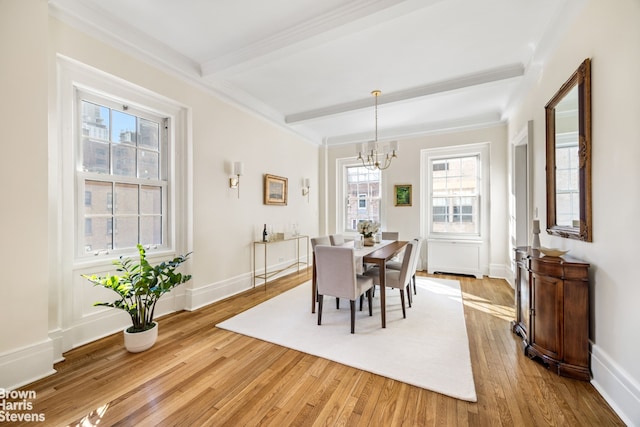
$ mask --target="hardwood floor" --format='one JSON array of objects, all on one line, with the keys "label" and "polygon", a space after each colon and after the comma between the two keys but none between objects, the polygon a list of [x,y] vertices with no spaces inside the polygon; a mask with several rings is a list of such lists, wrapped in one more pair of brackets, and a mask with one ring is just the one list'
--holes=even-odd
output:
[{"label": "hardwood floor", "polygon": [[509,323],[514,317],[512,288],[501,279],[437,276],[459,280],[463,291],[465,316],[469,336],[472,364],[478,399],[477,403],[465,402],[289,349],[216,328],[217,323],[310,279],[310,271],[304,271],[270,283],[266,292],[261,287],[193,312],[178,312],[160,319],[159,340],[153,348],[143,353],[131,354],[124,350],[122,334],[116,334],[68,352],[65,361],[55,365],[58,373],[22,388],[37,392],[31,412],[45,414],[46,425],[199,426],[292,425],[439,426],[624,426],[622,422],[589,383],[559,377],[525,356],[520,349],[520,339],[511,333]]}]

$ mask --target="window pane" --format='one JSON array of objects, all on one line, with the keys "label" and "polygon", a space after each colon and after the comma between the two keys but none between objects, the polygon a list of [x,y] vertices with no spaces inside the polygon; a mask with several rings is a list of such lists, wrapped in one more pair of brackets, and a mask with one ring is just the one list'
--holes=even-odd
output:
[{"label": "window pane", "polygon": [[159,157],[158,153],[142,150],[138,150],[138,177],[148,179],[159,179]]},{"label": "window pane", "polygon": [[136,117],[132,115],[118,111],[112,110],[112,122],[111,141],[117,143],[136,144]]},{"label": "window pane", "polygon": [[82,243],[85,252],[91,252],[112,249],[112,231],[111,233],[112,217],[107,218],[85,218],[85,222],[84,239]]},{"label": "window pane", "polygon": [[138,143],[139,147],[147,148],[158,151],[159,149],[159,123],[153,122],[145,119],[139,118],[139,128],[138,135],[139,133]]},{"label": "window pane", "polygon": [[158,215],[162,214],[162,187],[145,186],[141,186],[140,193],[140,214],[151,214]]},{"label": "window pane", "polygon": [[132,184],[116,184],[115,211],[116,214],[138,214],[138,185]]},{"label": "window pane", "polygon": [[110,155],[109,144],[89,139],[83,139],[83,168],[85,171],[92,172],[109,174],[110,172],[109,166],[110,160]]},{"label": "window pane", "polygon": [[140,243],[145,244],[157,245],[162,243],[162,216],[142,216],[140,222]]},{"label": "window pane", "polygon": [[121,176],[136,177],[136,149],[133,147],[125,145],[113,145],[113,174]]},{"label": "window pane", "polygon": [[114,218],[115,223],[114,236],[115,249],[136,247],[138,240],[138,216],[128,216],[126,217],[118,217]]},{"label": "window pane", "polygon": [[[86,180],[85,183],[85,215],[103,215],[112,213],[112,207],[109,202],[110,202],[113,189],[112,188],[112,184],[108,182]],[[90,204],[86,205],[87,197],[90,201]]]},{"label": "window pane", "polygon": [[97,105],[86,101],[81,101],[82,119],[82,136],[88,138],[97,139],[105,141],[109,141],[109,109],[106,107]]}]

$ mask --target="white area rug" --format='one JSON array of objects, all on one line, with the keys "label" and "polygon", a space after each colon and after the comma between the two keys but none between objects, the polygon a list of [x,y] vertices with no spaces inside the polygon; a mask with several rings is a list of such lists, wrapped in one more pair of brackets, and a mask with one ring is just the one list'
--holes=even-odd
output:
[{"label": "white area rug", "polygon": [[466,401],[477,401],[472,372],[466,327],[459,281],[418,277],[418,290],[411,308],[407,308],[407,319],[402,318],[399,291],[395,289],[387,289],[387,329],[381,328],[379,289],[374,300],[373,316],[369,318],[366,298],[362,312],[356,311],[355,334],[350,334],[350,313],[348,301],[341,301],[341,310],[336,310],[334,297],[325,297],[322,325],[317,326],[317,314],[312,314],[310,308],[311,282],[307,282],[217,325],[218,327],[328,359],[350,366]]}]

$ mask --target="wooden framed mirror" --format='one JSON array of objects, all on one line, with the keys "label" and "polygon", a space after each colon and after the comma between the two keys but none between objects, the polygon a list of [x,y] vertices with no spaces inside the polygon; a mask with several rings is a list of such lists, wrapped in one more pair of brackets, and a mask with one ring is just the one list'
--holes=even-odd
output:
[{"label": "wooden framed mirror", "polygon": [[591,175],[591,69],[590,58],[585,60],[545,106],[546,120],[546,171],[547,213],[547,232],[552,235],[592,242]]}]

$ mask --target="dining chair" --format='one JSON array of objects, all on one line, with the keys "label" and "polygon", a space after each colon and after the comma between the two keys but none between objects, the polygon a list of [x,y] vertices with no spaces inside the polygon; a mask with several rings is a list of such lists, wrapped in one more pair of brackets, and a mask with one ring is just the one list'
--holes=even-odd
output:
[{"label": "dining chair", "polygon": [[[315,256],[315,252],[316,246],[323,245],[328,246],[332,246],[331,241],[329,236],[322,236],[318,237],[311,238],[312,251],[314,259],[313,276],[313,280],[317,280],[316,260]],[[336,309],[339,309],[339,298],[336,298]],[[316,296],[316,302],[317,300],[317,294]]]},{"label": "dining chair", "polygon": [[317,237],[311,238],[312,251],[316,249],[314,248],[319,245],[325,245],[330,246],[331,242],[329,236],[319,236],[321,237]]},{"label": "dining chair", "polygon": [[323,305],[323,299],[325,295],[348,299],[350,303],[351,323],[351,334],[355,332],[355,301],[366,293],[369,307],[369,315],[372,316],[372,301],[371,290],[373,286],[373,278],[356,274],[354,249],[350,247],[332,246],[316,246],[318,305],[318,325],[321,325]]},{"label": "dining chair", "polygon": [[383,240],[392,240],[397,241],[399,238],[399,232],[383,231],[381,234],[382,241]]},{"label": "dining chair", "polygon": [[344,235],[340,234],[333,234],[329,236],[330,241],[332,246],[341,246],[345,244],[345,242]]},{"label": "dining chair", "polygon": [[[400,293],[403,317],[406,318],[405,297],[405,290],[410,294],[411,274],[411,268],[416,252],[415,248],[417,244],[414,240],[407,243],[402,262],[401,270],[386,269],[385,282],[386,287],[389,287],[399,289]],[[380,274],[379,267],[376,266],[366,271],[365,275],[373,278],[374,284],[380,286]]]},{"label": "dining chair", "polygon": [[[417,295],[416,278],[417,267],[420,260],[421,249],[424,239],[420,238],[415,238],[413,242],[417,242],[417,246],[415,248],[416,253],[415,255],[413,264],[411,268],[411,278],[412,278],[414,294]],[[394,261],[396,260],[387,262],[386,268],[394,270],[401,270],[402,265],[402,261]],[[409,303],[412,303],[411,297],[409,297]]]}]

